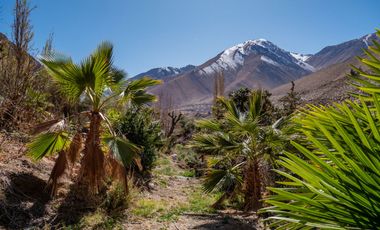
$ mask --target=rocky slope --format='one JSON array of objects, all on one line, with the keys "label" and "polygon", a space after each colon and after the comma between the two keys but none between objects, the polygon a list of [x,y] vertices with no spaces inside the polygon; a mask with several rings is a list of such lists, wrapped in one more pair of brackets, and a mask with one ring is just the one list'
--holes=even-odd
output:
[{"label": "rocky slope", "polygon": [[317,53],[309,58],[306,62],[314,67],[318,70],[322,69],[334,64],[346,62],[346,61],[355,56],[361,55],[363,53],[363,49],[367,49],[369,45],[373,45],[372,40],[378,40],[375,33],[369,34],[358,39],[354,39],[340,44],[331,46],[327,46]]},{"label": "rocky slope", "polygon": [[[303,104],[310,103],[318,104],[321,103],[325,104],[334,101],[341,101],[349,98],[349,92],[353,92],[355,89],[348,84],[347,74],[349,74],[351,69],[350,65],[360,66],[359,62],[355,57],[351,57],[351,58],[344,62],[335,64],[316,72],[295,81],[295,91],[299,93],[301,97]],[[275,104],[279,105],[278,100],[289,92],[291,85],[290,83],[285,84],[270,90],[272,94],[272,99]]]},{"label": "rocky slope", "polygon": [[[348,84],[349,79],[347,77],[351,69],[351,65],[358,67],[365,68],[356,57],[359,56],[364,56],[364,50],[373,44],[374,40],[378,42],[380,41],[375,34],[368,34],[358,39],[354,39],[334,46],[328,46],[306,60],[306,62],[315,67],[317,71],[300,79],[295,81],[295,90],[300,93],[303,103],[329,103],[332,101],[341,101],[350,97],[349,93],[356,90]],[[278,99],[285,95],[289,90],[291,86],[290,83],[288,83],[275,88],[271,90],[273,101],[276,103]]]}]

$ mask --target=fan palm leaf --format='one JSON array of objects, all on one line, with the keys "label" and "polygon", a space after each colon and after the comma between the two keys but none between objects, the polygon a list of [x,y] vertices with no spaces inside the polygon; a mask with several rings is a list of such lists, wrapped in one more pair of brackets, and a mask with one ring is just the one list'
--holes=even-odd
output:
[{"label": "fan palm leaf", "polygon": [[27,154],[36,160],[39,160],[46,156],[50,156],[65,149],[68,145],[69,144],[69,140],[68,133],[61,131],[59,132],[53,132],[43,133],[37,136],[27,145],[28,149],[28,153]]},{"label": "fan palm leaf", "polygon": [[153,79],[146,77],[145,77],[129,82],[126,88],[123,93],[123,97],[124,101],[135,105],[139,105],[155,101],[156,97],[152,94],[146,93],[146,89],[149,87],[155,86],[156,85],[161,84],[162,81]]}]

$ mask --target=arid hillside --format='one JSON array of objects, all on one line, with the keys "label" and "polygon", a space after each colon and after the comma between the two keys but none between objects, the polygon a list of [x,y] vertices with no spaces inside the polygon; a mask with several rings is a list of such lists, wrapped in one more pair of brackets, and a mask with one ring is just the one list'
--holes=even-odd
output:
[{"label": "arid hillside", "polygon": [[[302,103],[326,103],[330,101],[341,101],[350,97],[348,92],[352,92],[356,89],[349,84],[349,79],[347,76],[351,70],[351,65],[357,66],[357,67],[361,66],[357,58],[353,57],[343,63],[338,63],[304,77],[295,81],[295,91],[299,93],[302,99]],[[291,87],[291,83],[288,83],[270,90],[272,94],[272,99],[276,104],[278,101],[278,99],[282,97],[288,93]]]}]

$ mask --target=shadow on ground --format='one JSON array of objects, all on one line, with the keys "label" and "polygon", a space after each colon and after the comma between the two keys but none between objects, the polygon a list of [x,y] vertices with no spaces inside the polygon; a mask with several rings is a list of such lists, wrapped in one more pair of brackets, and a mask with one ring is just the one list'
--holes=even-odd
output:
[{"label": "shadow on ground", "polygon": [[1,186],[0,199],[0,227],[4,227],[7,229],[23,229],[29,226],[34,226],[36,225],[35,221],[40,218],[43,217],[46,212],[46,204],[49,202],[50,198],[49,194],[45,191],[46,182],[32,174],[26,173],[13,173],[8,176],[3,178]]},{"label": "shadow on ground", "polygon": [[[198,225],[193,227],[192,229],[211,230],[249,230],[256,229],[255,226],[255,221],[250,221],[245,219],[232,217],[233,216],[214,215],[206,214],[208,215],[200,214],[187,214],[185,215],[201,221],[203,220],[207,220],[207,223]],[[212,221],[209,220],[212,219]]]},{"label": "shadow on ground", "polygon": [[79,185],[75,183],[70,186],[69,191],[62,202],[58,208],[56,215],[51,222],[53,226],[67,226],[80,227],[80,222],[83,217],[90,213],[95,211],[100,204],[100,200],[101,196],[98,197],[90,196],[91,195],[85,191],[88,191],[81,186],[83,185]]}]

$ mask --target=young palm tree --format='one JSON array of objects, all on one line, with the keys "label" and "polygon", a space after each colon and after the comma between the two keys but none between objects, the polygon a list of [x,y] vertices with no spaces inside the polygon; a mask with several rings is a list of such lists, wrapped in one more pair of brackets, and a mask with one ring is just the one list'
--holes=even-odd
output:
[{"label": "young palm tree", "polygon": [[[138,154],[139,148],[125,138],[117,135],[112,129],[105,110],[111,105],[116,106],[121,103],[125,106],[133,104],[141,105],[155,100],[154,96],[145,92],[146,88],[160,83],[160,81],[147,78],[142,78],[135,81],[125,81],[125,73],[113,67],[113,46],[109,43],[105,42],[100,44],[96,50],[79,64],[75,64],[71,59],[56,55],[41,58],[41,61],[57,84],[61,92],[69,101],[80,104],[88,109],[62,119],[58,119],[44,123],[37,128],[38,133],[42,131],[29,145],[29,155],[38,160],[48,155],[59,154],[49,180],[53,193],[56,189],[57,179],[63,175],[66,168],[80,158],[82,152],[79,181],[88,186],[93,192],[97,192],[101,186],[106,172],[106,165],[108,165],[112,174],[126,180],[126,169],[133,161],[139,166]],[[88,129],[83,142],[82,128]],[[75,117],[77,123],[72,123]]]},{"label": "young palm tree", "polygon": [[[362,93],[356,94],[357,98],[356,102],[349,101],[329,107],[321,106],[311,106],[296,117],[295,122],[301,126],[301,134],[304,139],[302,144],[293,143],[302,155],[291,153],[286,153],[286,157],[282,157],[280,163],[288,172],[277,171],[289,180],[281,182],[283,186],[269,189],[275,194],[266,201],[272,206],[262,210],[273,215],[269,219],[273,227],[280,229],[378,229],[380,225],[380,131],[380,94],[380,59],[380,46],[376,41],[367,53],[369,58],[360,58],[367,71],[355,67],[356,73],[352,77],[353,83]],[[379,37],[380,32],[376,32]]]},{"label": "young palm tree", "polygon": [[204,185],[207,192],[217,189],[221,190],[225,193],[215,205],[216,206],[225,199],[242,191],[244,195],[244,210],[258,210],[261,206],[263,182],[266,175],[263,173],[267,158],[264,157],[273,153],[274,145],[279,143],[275,141],[277,135],[273,131],[271,127],[261,126],[262,118],[264,114],[263,105],[263,91],[257,90],[250,96],[248,108],[246,112],[239,111],[235,103],[231,100],[221,99],[225,111],[224,118],[216,120],[202,120],[197,123],[199,127],[208,131],[208,132],[196,135],[191,146],[205,153],[212,154],[216,154],[218,161],[213,164],[214,168],[208,174]]}]

